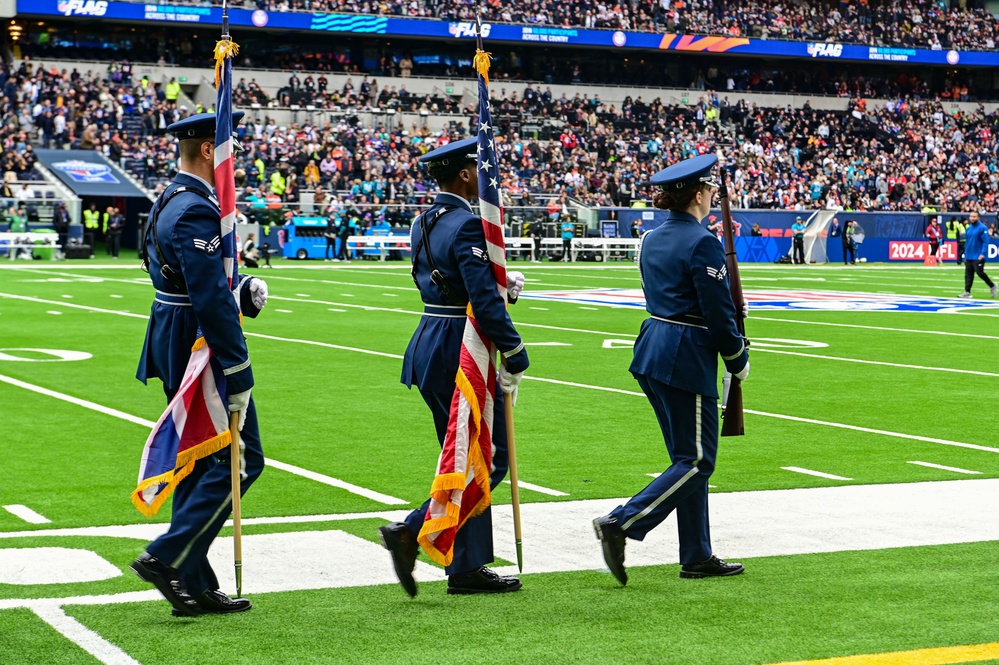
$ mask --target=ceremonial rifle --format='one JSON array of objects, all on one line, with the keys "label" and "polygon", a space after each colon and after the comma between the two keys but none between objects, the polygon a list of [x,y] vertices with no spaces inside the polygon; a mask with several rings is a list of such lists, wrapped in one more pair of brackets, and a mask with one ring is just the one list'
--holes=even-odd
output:
[{"label": "ceremonial rifle", "polygon": [[[722,218],[724,244],[731,296],[736,312],[736,323],[739,333],[745,338],[744,296],[734,242],[734,229],[729,200],[726,172],[722,168],[719,196]],[[732,375],[727,400],[723,405],[723,421],[721,436],[740,436],[745,435],[743,398],[740,380]]]}]

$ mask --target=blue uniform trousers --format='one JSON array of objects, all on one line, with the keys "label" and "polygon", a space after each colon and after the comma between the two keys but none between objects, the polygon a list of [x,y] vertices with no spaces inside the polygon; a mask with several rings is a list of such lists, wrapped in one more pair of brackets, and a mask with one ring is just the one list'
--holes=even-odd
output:
[{"label": "blue uniform trousers", "polygon": [[[147,552],[161,561],[177,569],[189,593],[196,596],[210,589],[219,589],[218,581],[208,561],[207,554],[210,546],[231,513],[232,493],[229,452],[228,448],[214,455],[198,460],[192,473],[179,483],[173,495],[172,518],[169,531],[147,546]],[[242,495],[263,471],[264,461],[254,401],[251,397],[244,426],[239,438],[244,445],[244,467],[247,477],[240,483]],[[168,401],[174,396],[167,390]]]},{"label": "blue uniform trousers", "polygon": [[716,399],[681,390],[637,373],[637,379],[652,405],[660,424],[672,465],[625,505],[611,512],[627,537],[641,541],[675,509],[677,515],[681,564],[693,564],[707,560],[712,554],[709,530],[708,507],[708,480],[714,470],[718,441],[718,415]]},{"label": "blue uniform trousers", "polygon": [[[452,564],[444,570],[449,575],[474,571],[494,561],[493,546],[491,508],[487,508],[482,514],[466,521],[456,535]],[[495,489],[506,475],[508,468],[507,445],[503,394],[497,382],[493,422],[493,441],[494,445],[493,470],[490,479],[491,488]],[[439,442],[442,447],[446,436],[453,391],[448,393],[420,390],[421,394],[432,412]],[[415,537],[421,531],[430,502],[429,498],[421,507],[411,512],[404,522]]]}]

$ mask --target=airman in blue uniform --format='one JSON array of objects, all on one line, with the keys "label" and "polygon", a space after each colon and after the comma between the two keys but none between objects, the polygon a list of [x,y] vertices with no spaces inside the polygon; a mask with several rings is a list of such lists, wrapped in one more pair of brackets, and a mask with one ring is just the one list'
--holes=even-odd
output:
[{"label": "airman in blue uniform", "polygon": [[746,342],[736,327],[736,312],[729,291],[726,261],[722,245],[700,223],[708,214],[717,186],[710,174],[718,159],[715,155],[702,155],[674,165],[654,175],[649,183],[662,188],[654,197],[654,206],[671,211],[663,225],[644,234],[639,249],[639,266],[649,317],[641,326],[630,369],[647,396],[657,416],[672,464],[626,504],[593,521],[608,567],[623,586],[627,581],[624,559],[626,538],[641,540],[673,511],[677,513],[682,578],[736,575],[744,570],[740,564],[725,562],[713,555],[709,532],[707,483],[714,469],[718,440],[718,355],[722,356],[726,369],[742,380],[748,378],[749,364]]},{"label": "airman in blue uniform", "polygon": [[[264,462],[254,402],[250,396],[254,381],[239,314],[255,317],[266,303],[267,285],[260,279],[239,274],[230,292],[222,259],[220,206],[214,192],[214,151],[215,115],[205,113],[174,123],[167,129],[180,140],[181,168],[155,204],[150,214],[143,250],[155,294],[136,378],[145,383],[149,378],[160,378],[168,403],[179,389],[199,328],[226,378],[229,412],[240,412],[241,441],[245,445],[243,491],[262,473]],[[172,520],[168,531],[149,545],[145,553],[131,565],[141,578],[154,584],[174,606],[173,615],[183,616],[244,611],[252,607],[247,599],[232,599],[222,592],[207,557],[208,550],[231,511],[231,481],[228,449],[197,461],[193,472],[178,484],[174,494]],[[237,125],[243,113],[235,112],[233,122]]]},{"label": "airman in blue uniform", "polygon": [[[469,201],[477,198],[476,138],[453,142],[420,158],[441,189],[431,208],[415,221],[412,228],[413,276],[424,303],[424,313],[404,355],[401,383],[417,387],[432,413],[440,446],[445,440],[466,318],[465,311],[469,301],[483,333],[496,345],[506,362],[499,370],[499,384],[494,403],[493,434],[494,453],[491,486],[496,488],[508,470],[504,399],[516,399],[516,387],[529,364],[528,355],[495,284],[481,219],[473,212]],[[449,594],[497,593],[519,590],[521,583],[516,577],[501,577],[484,566],[493,561],[491,513],[488,509],[482,514],[467,521],[457,534],[452,564],[446,568]],[[418,593],[412,573],[417,555],[417,538],[429,507],[429,500],[402,521],[379,528],[382,542],[390,552],[401,584],[411,597]],[[523,276],[510,271],[507,276],[509,298],[514,303],[523,285]]]}]

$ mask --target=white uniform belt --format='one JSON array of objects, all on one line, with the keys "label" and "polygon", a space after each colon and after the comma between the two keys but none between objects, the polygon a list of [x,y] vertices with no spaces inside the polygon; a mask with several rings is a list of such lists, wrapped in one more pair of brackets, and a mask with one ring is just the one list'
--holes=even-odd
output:
[{"label": "white uniform belt", "polygon": [[155,301],[167,305],[185,307],[190,307],[191,305],[190,297],[188,294],[170,293],[158,290],[156,292]]},{"label": "white uniform belt", "polygon": [[442,318],[466,318],[465,310],[467,306],[461,305],[442,305],[424,304],[424,316],[428,316]]},{"label": "white uniform belt", "polygon": [[677,320],[668,318],[661,317],[654,315],[650,315],[651,318],[661,321],[674,324],[708,330],[707,326]]}]

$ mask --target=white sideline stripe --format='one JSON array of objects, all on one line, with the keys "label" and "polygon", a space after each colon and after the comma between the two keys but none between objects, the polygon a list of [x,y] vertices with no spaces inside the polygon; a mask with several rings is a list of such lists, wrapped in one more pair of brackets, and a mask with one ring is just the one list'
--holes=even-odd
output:
[{"label": "white sideline stripe", "polygon": [[927,366],[850,358],[780,350],[763,348],[751,348],[753,352],[760,352],[827,360],[863,364],[930,371],[964,374],[991,377],[999,377],[999,373],[957,369],[956,368]]},{"label": "white sideline stripe", "polygon": [[4,505],[4,509],[13,515],[31,524],[44,524],[51,523],[51,521],[28,507],[20,504]]},{"label": "white sideline stripe", "polygon": [[320,483],[346,490],[354,494],[388,505],[409,505],[408,501],[374,491],[328,476],[299,467],[274,460],[268,458],[267,465],[271,467],[289,472]]},{"label": "white sideline stripe", "polygon": [[854,479],[835,475],[794,466],[790,466],[788,467],[781,467],[781,469],[789,471],[818,477],[827,479],[849,481]]},{"label": "white sideline stripe", "polygon": [[[547,488],[537,485],[520,481],[518,481],[518,486],[521,488],[534,491],[540,493],[551,496],[560,497],[569,496],[569,494],[564,492]],[[503,483],[510,485],[512,481],[508,480],[504,480]]]},{"label": "white sideline stripe", "polygon": [[[999,453],[999,448],[903,433],[788,415],[746,409],[745,413],[760,416],[800,422],[892,437],[995,453]],[[145,315],[67,303],[60,303],[32,297],[0,293],[0,297],[6,297],[42,303],[55,304],[87,310],[138,318],[147,319]],[[644,397],[644,393],[620,389],[543,378],[525,375],[526,379],[616,393]],[[257,333],[246,333],[250,335],[282,341],[299,342],[319,346],[348,350],[402,359],[402,356],[339,346],[325,343],[268,336]],[[608,333],[597,331],[531,324],[518,323],[517,326],[527,326],[566,331],[633,337],[637,336],[625,333]],[[406,310],[384,308],[362,307],[362,309],[376,309],[380,311],[420,314]],[[315,301],[324,304],[338,304]]]},{"label": "white sideline stripe", "polygon": [[981,475],[983,472],[954,467],[919,461],[909,461],[906,463],[910,464],[953,472],[970,475]]},{"label": "white sideline stripe", "polygon": [[753,315],[752,321],[762,321],[826,326],[894,332],[903,332],[907,333],[936,335],[993,340],[999,340],[999,336],[995,336],[932,330],[925,330],[887,327],[864,325],[801,320],[764,317]]},{"label": "white sideline stripe", "polygon": [[[34,392],[74,404],[103,414],[108,415],[137,424],[150,429],[155,425],[155,421],[150,421],[124,412],[92,402],[54,391],[9,377],[0,374],[0,381]],[[402,505],[410,502],[386,495],[292,465],[280,462],[271,458],[266,458],[267,465],[322,483],[343,489],[349,492],[389,505]]]},{"label": "white sideline stripe", "polygon": [[138,662],[118,647],[67,614],[61,607],[47,603],[39,603],[31,606],[32,611],[41,619],[69,640],[106,665],[142,665]]}]

